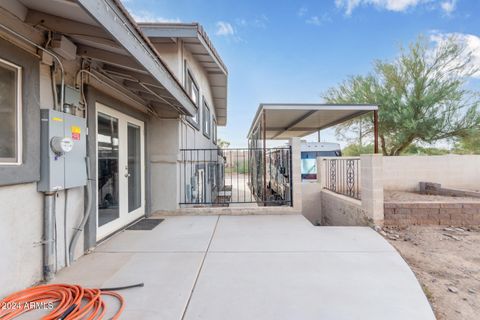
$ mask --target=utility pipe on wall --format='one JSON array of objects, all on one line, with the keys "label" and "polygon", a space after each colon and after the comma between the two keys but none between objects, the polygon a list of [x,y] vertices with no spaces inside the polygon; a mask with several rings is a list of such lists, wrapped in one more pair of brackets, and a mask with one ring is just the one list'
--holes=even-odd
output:
[{"label": "utility pipe on wall", "polygon": [[55,242],[55,232],[54,228],[55,222],[55,192],[44,192],[44,223],[43,246],[43,275],[45,281],[49,281],[54,278],[55,268],[54,270],[55,248],[54,244]]},{"label": "utility pipe on wall", "polygon": [[37,44],[21,34],[2,24],[0,24],[0,28],[1,28],[14,35],[26,42],[32,45],[48,54],[54,58],[58,63],[60,67],[61,71],[61,82],[60,103],[60,107],[62,111],[64,106],[64,101],[65,73],[63,65],[59,57],[49,50]]}]

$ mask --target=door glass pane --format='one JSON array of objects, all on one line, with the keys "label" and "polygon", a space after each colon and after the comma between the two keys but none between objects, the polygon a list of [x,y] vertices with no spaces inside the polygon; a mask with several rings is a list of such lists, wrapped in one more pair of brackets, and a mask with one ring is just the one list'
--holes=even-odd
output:
[{"label": "door glass pane", "polygon": [[118,119],[99,113],[98,116],[98,200],[98,225],[101,226],[109,222],[119,218],[120,211],[119,204],[119,138]]},{"label": "door glass pane", "polygon": [[134,125],[129,123],[128,126],[128,211],[130,212],[140,207],[141,205],[141,193],[142,189],[141,180],[141,133],[140,127]]}]

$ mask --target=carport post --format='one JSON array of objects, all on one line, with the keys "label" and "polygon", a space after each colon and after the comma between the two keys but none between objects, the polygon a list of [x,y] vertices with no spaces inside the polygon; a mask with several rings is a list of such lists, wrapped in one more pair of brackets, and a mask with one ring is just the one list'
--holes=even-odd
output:
[{"label": "carport post", "polygon": [[374,152],[375,154],[379,153],[378,144],[378,110],[374,110],[373,112],[374,120]]},{"label": "carport post", "polygon": [[263,131],[263,176],[264,180],[263,197],[263,201],[264,201],[263,205],[266,206],[267,195],[266,194],[267,190],[267,186],[266,159],[266,112],[264,109],[262,113]]}]

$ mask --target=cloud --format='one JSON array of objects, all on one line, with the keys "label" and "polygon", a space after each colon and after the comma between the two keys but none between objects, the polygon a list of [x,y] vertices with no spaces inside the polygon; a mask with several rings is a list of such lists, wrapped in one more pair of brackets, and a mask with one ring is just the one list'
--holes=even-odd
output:
[{"label": "cloud", "polygon": [[181,21],[180,19],[176,18],[172,19],[170,18],[166,18],[159,16],[156,15],[149,11],[143,10],[139,11],[135,11],[127,8],[127,9],[136,22],[150,22],[171,23],[180,23]]},{"label": "cloud", "polygon": [[308,11],[308,8],[306,6],[302,6],[302,8],[301,6],[297,12],[297,14],[300,18],[301,17],[305,16]]},{"label": "cloud", "polygon": [[[396,12],[403,12],[418,5],[430,2],[434,0],[335,0],[335,3],[338,8],[345,9],[345,13],[350,16],[353,10],[359,6],[363,6],[372,5],[378,8]],[[447,0],[443,2],[453,2],[456,0]]]},{"label": "cloud", "polygon": [[433,31],[430,36],[430,40],[435,43],[437,47],[443,44],[448,39],[452,37],[462,45],[465,46],[466,52],[471,54],[471,67],[477,69],[476,73],[471,76],[480,79],[480,37],[476,35],[471,34],[459,33],[441,33],[437,31]]},{"label": "cloud", "polygon": [[216,30],[215,34],[219,36],[227,36],[234,35],[235,33],[234,29],[230,23],[222,21],[218,21],[216,24],[217,29]]},{"label": "cloud", "polygon": [[262,28],[266,28],[269,21],[269,18],[264,14],[262,14],[252,19],[239,18],[235,19],[235,24],[240,27],[249,27]]},{"label": "cloud", "polygon": [[448,1],[443,1],[440,5],[441,9],[445,12],[446,15],[450,15],[455,9],[456,8],[456,4],[457,0],[446,0]]},{"label": "cloud", "polygon": [[327,14],[325,13],[320,16],[312,16],[310,17],[306,20],[304,21],[308,24],[312,24],[313,25],[320,26],[326,23],[327,22],[331,22],[332,20],[330,16]]}]

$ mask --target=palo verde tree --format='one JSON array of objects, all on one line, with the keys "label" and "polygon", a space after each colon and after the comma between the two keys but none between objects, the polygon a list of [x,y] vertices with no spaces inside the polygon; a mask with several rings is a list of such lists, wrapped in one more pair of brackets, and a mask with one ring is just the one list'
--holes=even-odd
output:
[{"label": "palo verde tree", "polygon": [[[420,37],[406,49],[401,49],[400,54],[393,62],[375,61],[373,72],[366,76],[353,76],[338,86],[327,91],[323,98],[329,103],[362,103],[379,105],[379,136],[381,149],[384,155],[399,155],[413,143],[431,143],[444,139],[454,139],[469,135],[480,127],[480,118],[479,109],[480,101],[478,93],[466,90],[464,86],[469,77],[478,71],[472,65],[472,56],[465,46],[454,37],[446,39],[433,48],[425,38]],[[347,130],[355,132],[359,137],[356,143],[361,142],[363,136],[373,133],[373,117],[369,115],[360,119],[350,121],[337,128],[337,135],[344,135]]]}]

